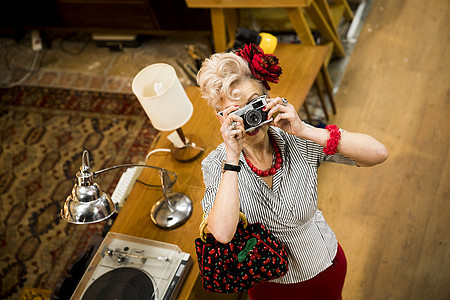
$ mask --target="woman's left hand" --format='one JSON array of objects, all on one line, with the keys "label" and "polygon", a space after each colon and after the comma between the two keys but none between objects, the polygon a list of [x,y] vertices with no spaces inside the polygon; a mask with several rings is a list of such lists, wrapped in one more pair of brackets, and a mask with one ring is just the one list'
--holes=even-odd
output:
[{"label": "woman's left hand", "polygon": [[275,126],[280,128],[286,132],[297,136],[301,136],[301,134],[305,127],[305,124],[301,120],[298,114],[292,104],[288,103],[286,100],[278,97],[272,99],[268,99],[268,103],[264,109],[265,112],[269,109],[268,118],[275,118],[272,122]]}]

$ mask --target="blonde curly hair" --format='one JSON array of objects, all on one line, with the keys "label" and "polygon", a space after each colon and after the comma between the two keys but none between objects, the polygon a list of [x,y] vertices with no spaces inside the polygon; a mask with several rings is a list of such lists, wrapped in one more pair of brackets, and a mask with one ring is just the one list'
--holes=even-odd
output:
[{"label": "blonde curly hair", "polygon": [[249,81],[252,86],[256,86],[261,89],[261,94],[265,94],[268,92],[261,81],[254,78],[249,68],[247,61],[233,53],[216,53],[204,61],[197,75],[197,82],[200,87],[200,91],[203,98],[207,100],[209,105],[216,109],[217,111],[221,110],[220,102],[225,99],[239,100],[244,92],[241,90],[234,88],[244,82]]}]

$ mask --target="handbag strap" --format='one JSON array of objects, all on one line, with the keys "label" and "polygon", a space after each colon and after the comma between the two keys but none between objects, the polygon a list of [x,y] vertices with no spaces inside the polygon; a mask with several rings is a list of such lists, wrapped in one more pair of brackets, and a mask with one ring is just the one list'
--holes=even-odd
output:
[{"label": "handbag strap", "polygon": [[[204,213],[202,222],[201,222],[199,227],[200,237],[203,242],[206,242],[206,238],[207,234],[205,232],[208,222],[207,221],[207,216],[205,219],[205,215]],[[248,224],[247,218],[246,217],[244,213],[240,211],[239,213],[239,217],[242,222],[243,222],[244,228],[246,228]]]}]

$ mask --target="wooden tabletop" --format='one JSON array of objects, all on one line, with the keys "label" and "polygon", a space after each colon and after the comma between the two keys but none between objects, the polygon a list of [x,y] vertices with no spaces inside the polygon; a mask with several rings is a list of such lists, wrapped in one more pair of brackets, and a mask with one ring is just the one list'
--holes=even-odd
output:
[{"label": "wooden tabletop", "polygon": [[[190,253],[194,263],[181,289],[178,299],[188,299],[192,293],[199,274],[194,244],[194,240],[199,236],[198,229],[203,214],[200,202],[203,196],[204,187],[200,161],[222,142],[219,126],[214,110],[206,104],[206,100],[201,99],[198,87],[189,87],[185,90],[194,107],[193,115],[187,124],[182,129],[188,138],[190,134],[194,134],[202,140],[201,146],[205,148],[203,155],[195,161],[188,163],[181,163],[176,161],[166,152],[153,154],[146,164],[163,168],[177,173],[178,179],[172,191],[186,194],[193,202],[193,213],[190,219],[182,226],[172,230],[163,230],[154,225],[150,217],[150,211],[155,202],[162,197],[162,188],[149,188],[139,183],[135,185],[113,225],[110,231],[119,233],[161,241],[178,245],[185,252]],[[328,47],[308,47],[297,45],[279,45],[276,51],[283,68],[283,73],[279,85],[273,84],[272,95],[284,96],[299,110],[319,71],[328,50]],[[144,168],[138,180],[150,184],[160,184],[159,174],[156,170]],[[168,133],[164,132],[159,135],[152,148],[170,148],[170,143],[167,138]]]}]

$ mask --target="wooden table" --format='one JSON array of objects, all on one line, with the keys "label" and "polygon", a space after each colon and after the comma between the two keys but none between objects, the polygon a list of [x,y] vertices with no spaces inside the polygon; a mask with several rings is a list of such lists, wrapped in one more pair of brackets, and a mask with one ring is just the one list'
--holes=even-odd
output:
[{"label": "wooden table", "polygon": [[[183,129],[186,134],[195,134],[203,140],[201,146],[205,148],[205,152],[199,159],[189,163],[181,163],[176,161],[167,153],[155,153],[149,159],[147,164],[164,168],[177,173],[178,179],[172,191],[186,194],[193,202],[194,209],[191,218],[182,226],[172,230],[164,230],[157,227],[150,219],[151,208],[162,195],[161,188],[149,188],[139,183],[136,183],[128,198],[113,225],[111,231],[124,234],[176,244],[184,251],[191,254],[194,264],[187,277],[180,292],[178,299],[196,299],[201,298],[202,291],[197,282],[199,272],[195,252],[194,241],[199,235],[198,229],[203,213],[200,201],[203,197],[204,187],[200,163],[203,158],[219,145],[222,141],[219,128],[219,123],[215,116],[215,111],[206,104],[206,100],[201,99],[198,87],[188,87],[186,91],[194,107],[193,115]],[[308,47],[297,45],[286,45],[278,48],[277,53],[283,66],[283,74],[278,85],[274,84],[272,94],[286,97],[297,109],[301,107],[308,92],[317,76],[329,49],[325,47]],[[140,180],[149,184],[160,184],[159,173],[146,167],[141,173]],[[151,148],[169,148],[170,144],[166,137],[169,133],[165,132],[160,135]],[[214,295],[215,299],[232,299],[239,295]]]},{"label": "wooden table", "polygon": [[214,44],[216,52],[221,52],[227,49],[230,41],[234,41],[234,35],[239,23],[237,9],[244,8],[285,8],[288,16],[297,34],[303,45],[311,46],[315,46],[316,44],[306,20],[304,10],[316,26],[322,37],[327,40],[332,42],[334,46],[334,50],[339,57],[345,57],[345,52],[340,39],[335,31],[322,13],[316,2],[312,0],[213,0],[185,0],[188,7],[193,8],[209,8],[211,12],[211,21],[213,32]]}]

